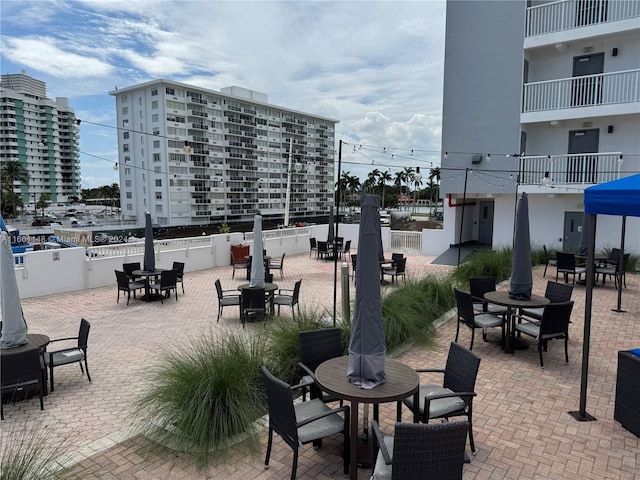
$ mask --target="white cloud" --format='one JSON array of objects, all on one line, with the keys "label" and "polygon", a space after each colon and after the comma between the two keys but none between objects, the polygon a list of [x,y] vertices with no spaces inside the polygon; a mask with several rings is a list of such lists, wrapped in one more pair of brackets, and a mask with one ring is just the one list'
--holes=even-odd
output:
[{"label": "white cloud", "polygon": [[2,43],[3,55],[15,63],[22,64],[34,70],[58,77],[80,79],[107,75],[111,74],[113,67],[100,60],[65,51],[57,46],[58,42],[54,39],[45,37],[4,37]]}]

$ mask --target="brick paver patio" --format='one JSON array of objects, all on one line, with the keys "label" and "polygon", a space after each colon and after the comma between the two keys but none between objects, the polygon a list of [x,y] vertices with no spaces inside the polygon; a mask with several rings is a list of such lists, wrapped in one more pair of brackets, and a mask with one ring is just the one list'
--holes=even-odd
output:
[{"label": "brick paver patio", "polygon": [[[237,308],[227,308],[220,322],[216,324],[217,301],[213,281],[219,277],[226,290],[246,281],[240,278],[231,279],[231,266],[186,273],[184,295],[180,292],[178,301],[145,303],[138,300],[116,302],[116,285],[97,289],[23,300],[22,305],[31,333],[44,333],[54,338],[76,335],[80,318],[90,320],[89,363],[93,380],[90,384],[75,365],[56,369],[56,391],[45,398],[45,410],[41,413],[35,399],[7,406],[1,428],[2,443],[22,428],[46,428],[51,442],[63,445],[68,455],[59,460],[67,466],[63,479],[287,479],[290,474],[292,451],[276,437],[269,470],[262,468],[267,434],[261,434],[261,453],[252,455],[243,443],[232,447],[224,459],[217,459],[206,471],[198,471],[191,456],[154,445],[137,433],[130,417],[131,402],[145,389],[145,371],[166,345],[186,345],[190,337],[227,330],[241,331]],[[617,358],[617,351],[640,347],[640,275],[628,275],[622,300],[626,313],[613,313],[617,298],[612,281],[594,290],[587,412],[596,417],[598,421],[579,423],[566,413],[579,407],[585,289],[576,285],[573,297],[576,303],[570,329],[569,364],[565,364],[562,341],[551,342],[545,356],[545,369],[540,368],[535,347],[506,356],[497,345],[499,330],[489,332],[489,342],[477,341],[473,351],[482,358],[476,389],[474,428],[477,453],[464,468],[464,479],[636,479],[640,470],[640,440],[613,421]],[[275,282],[288,289],[302,277],[301,303],[307,308],[322,309],[330,314],[333,308],[333,264],[300,255],[285,258],[284,280],[276,272]],[[339,438],[327,440],[318,452],[308,445],[303,448],[298,469],[298,479],[342,479]],[[407,349],[397,358],[415,367],[444,367],[449,344],[455,336],[455,321],[449,320],[439,328],[433,347]],[[409,255],[407,267],[409,277],[446,270],[450,267],[430,265],[431,257]],[[396,405],[383,405],[380,410],[382,430],[392,434]],[[543,267],[534,269],[534,292],[542,295],[548,278],[542,278]],[[462,329],[460,341],[467,346],[471,337],[468,329]],[[359,470],[359,479],[369,479],[370,470]],[[248,323],[246,333],[263,325]]]}]

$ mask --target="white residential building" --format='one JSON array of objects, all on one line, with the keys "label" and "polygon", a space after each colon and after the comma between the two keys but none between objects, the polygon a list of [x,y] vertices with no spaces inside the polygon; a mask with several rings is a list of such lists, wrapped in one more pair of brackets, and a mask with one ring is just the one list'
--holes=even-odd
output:
[{"label": "white residential building", "polygon": [[163,226],[183,226],[227,222],[250,221],[258,211],[266,218],[283,223],[289,176],[290,171],[290,221],[326,216],[333,201],[334,184],[335,120],[269,104],[266,94],[234,86],[215,91],[162,79],[109,92],[115,97],[117,112],[121,209],[124,218],[143,218],[145,211],[150,211],[155,224]]},{"label": "white residential building", "polygon": [[0,121],[0,164],[10,161],[19,161],[28,173],[29,177],[28,182],[14,185],[14,191],[20,194],[23,205],[34,207],[43,193],[50,195],[50,203],[63,203],[81,195],[79,147],[79,130],[74,112],[66,97],[58,97],[54,100],[47,98],[45,82],[32,78],[23,71],[18,74],[3,74],[0,79],[0,107],[2,114]]},{"label": "white residential building", "polygon": [[[445,229],[452,244],[471,242],[496,246],[511,246],[514,221],[516,193],[528,192],[532,244],[566,250],[578,249],[583,217],[583,190],[590,186],[640,172],[640,0],[472,1],[449,0],[447,4],[442,139],[442,171],[441,190],[445,197]],[[620,242],[620,217],[598,216],[597,248],[618,246]],[[628,219],[626,233],[626,249],[640,254],[640,225],[637,219]]]}]

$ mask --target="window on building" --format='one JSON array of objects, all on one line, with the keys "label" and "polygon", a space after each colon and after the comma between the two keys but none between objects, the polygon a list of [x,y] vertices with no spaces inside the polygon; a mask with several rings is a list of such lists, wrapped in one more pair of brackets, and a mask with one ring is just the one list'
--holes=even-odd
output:
[{"label": "window on building", "polygon": [[130,188],[132,184],[131,180],[125,180],[125,187]]},{"label": "window on building", "polygon": [[126,107],[122,107],[121,111],[122,115],[128,115],[128,107],[124,106]]},{"label": "window on building", "polygon": [[162,205],[163,204],[156,204],[155,207],[155,212],[158,213],[162,213],[163,210]]},{"label": "window on building", "polygon": [[131,199],[132,197],[132,192],[126,192],[126,197],[127,199]]},{"label": "window on building", "polygon": [[126,210],[128,211],[132,211],[133,209],[132,204],[128,203],[127,205],[126,203]]},{"label": "window on building", "polygon": [[151,108],[154,109],[158,109],[159,105],[159,104],[158,100],[153,100],[151,104]]},{"label": "window on building", "polygon": [[124,144],[123,145],[123,151],[125,152],[129,152],[129,145],[130,144],[126,143]]},{"label": "window on building", "polygon": [[123,139],[129,139],[129,132],[124,132],[123,135]]},{"label": "window on building", "polygon": [[126,95],[122,95],[121,98],[121,103],[127,103],[128,99],[128,96]]},{"label": "window on building", "polygon": [[154,140],[153,143],[153,148],[160,148],[160,141],[158,140]]},{"label": "window on building", "polygon": [[158,135],[160,134],[160,130],[159,127],[153,127],[153,135]]},{"label": "window on building", "polygon": [[123,120],[122,123],[123,128],[129,128],[129,121],[127,120]]},{"label": "window on building", "polygon": [[124,159],[124,163],[128,164],[131,163],[131,157],[129,156],[125,156]]},{"label": "window on building", "polygon": [[151,95],[153,96],[157,96],[158,94],[158,89],[154,87],[154,88],[151,89]]},{"label": "window on building", "polygon": [[174,88],[166,87],[166,91],[165,89],[166,94],[171,95],[175,95],[175,90]]},{"label": "window on building", "polygon": [[159,122],[159,114],[152,114],[152,122],[157,123]]},{"label": "window on building", "polygon": [[162,200],[162,192],[155,192],[155,199],[158,200]]},{"label": "window on building", "polygon": [[130,176],[131,174],[131,170],[132,172],[131,168],[128,167],[124,169],[124,173],[126,176]]},{"label": "window on building", "polygon": [[155,186],[158,187],[162,187],[162,179],[156,179],[155,182]]}]

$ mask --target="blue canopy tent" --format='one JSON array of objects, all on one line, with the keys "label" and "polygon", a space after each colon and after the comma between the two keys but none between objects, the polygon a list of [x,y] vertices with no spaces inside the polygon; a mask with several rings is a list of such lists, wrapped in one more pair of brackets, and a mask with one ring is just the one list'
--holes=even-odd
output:
[{"label": "blue canopy tent", "polygon": [[[627,216],[640,217],[640,175],[634,175],[587,188],[584,192],[585,215],[588,216],[588,251],[585,310],[580,401],[580,411],[570,412],[578,421],[587,421],[596,419],[586,412],[586,394],[588,375],[588,363],[593,293],[595,274],[594,259],[597,215],[608,215],[623,216],[619,262],[623,259],[626,221]],[[618,282],[618,309],[614,311],[623,312],[620,308],[622,282]]]}]

